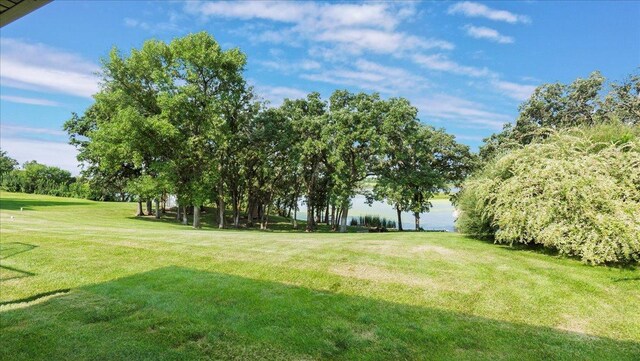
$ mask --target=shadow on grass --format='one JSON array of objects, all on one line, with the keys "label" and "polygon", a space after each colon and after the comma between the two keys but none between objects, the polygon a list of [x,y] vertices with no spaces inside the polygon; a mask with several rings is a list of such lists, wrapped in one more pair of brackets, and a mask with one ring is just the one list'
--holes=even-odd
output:
[{"label": "shadow on grass", "polygon": [[7,242],[5,243],[0,243],[0,259],[6,259],[15,255],[32,250],[38,246],[30,244],[19,242]]},{"label": "shadow on grass", "polygon": [[613,282],[619,282],[636,281],[640,281],[640,277],[627,277],[623,278],[619,278],[613,279]]},{"label": "shadow on grass", "polygon": [[88,202],[68,201],[54,201],[20,198],[0,198],[0,210],[32,210],[36,207],[57,206],[90,205],[92,204]]},{"label": "shadow on grass", "polygon": [[[8,242],[6,243],[0,243],[0,261],[31,250],[38,246],[20,242]],[[34,276],[34,273],[11,267],[0,263],[0,281],[6,281],[19,278]]]},{"label": "shadow on grass", "polygon": [[10,305],[30,302],[46,297],[68,293],[71,290],[67,288],[68,289],[62,289],[56,290],[40,293],[23,298],[19,299],[12,300],[10,301],[0,302],[0,306]]},{"label": "shadow on grass", "polygon": [[30,272],[11,267],[4,265],[0,265],[0,281],[6,281],[14,279],[29,277],[35,275],[35,273]]},{"label": "shadow on grass", "polygon": [[261,359],[473,359],[636,360],[640,352],[640,342],[623,341],[543,327],[499,321],[443,310],[405,305],[368,298],[322,291],[301,287],[176,267],[167,267],[100,284],[79,288],[67,294],[24,308],[4,311],[1,318],[0,358],[16,360],[63,359]]}]

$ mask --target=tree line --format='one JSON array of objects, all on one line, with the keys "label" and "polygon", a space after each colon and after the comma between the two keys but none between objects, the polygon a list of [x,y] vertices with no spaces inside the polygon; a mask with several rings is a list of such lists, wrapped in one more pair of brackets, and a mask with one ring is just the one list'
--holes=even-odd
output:
[{"label": "tree line", "polygon": [[[32,193],[56,196],[93,199],[96,200],[114,200],[115,194],[108,192],[104,193],[102,190],[91,186],[90,180],[82,177],[73,177],[69,171],[57,167],[44,165],[34,161],[25,162],[20,168],[17,161],[9,156],[5,151],[0,150],[0,188],[12,192]],[[127,200],[120,198],[116,200]]]},{"label": "tree line", "polygon": [[[100,91],[94,95],[95,102],[81,115],[75,114],[64,124],[71,143],[79,149],[78,159],[85,165],[83,175],[106,188],[116,185],[138,202],[138,215],[143,215],[143,203],[154,200],[157,208],[162,195],[175,194],[179,205],[177,217],[187,224],[187,209],[193,208],[193,227],[199,228],[202,205],[213,204],[218,209],[218,227],[239,227],[244,216],[251,227],[254,221],[263,229],[268,227],[269,213],[293,214],[294,228],[298,201],[302,198],[307,206],[306,231],[313,231],[320,222],[328,223],[342,232],[346,231],[351,198],[359,191],[362,181],[375,177],[376,184],[370,196],[387,202],[397,210],[399,228],[403,211],[413,212],[418,226],[420,213],[428,210],[433,196],[461,182],[472,169],[473,158],[467,146],[457,143],[453,136],[420,122],[415,108],[404,98],[383,99],[378,95],[337,90],[325,101],[316,91],[301,99],[286,99],[280,107],[268,107],[242,77],[247,57],[238,49],[223,50],[210,34],[203,32],[175,39],[169,43],[150,39],[126,56],[114,48],[102,62],[102,78]],[[225,210],[232,213],[230,225],[226,223]]]}]

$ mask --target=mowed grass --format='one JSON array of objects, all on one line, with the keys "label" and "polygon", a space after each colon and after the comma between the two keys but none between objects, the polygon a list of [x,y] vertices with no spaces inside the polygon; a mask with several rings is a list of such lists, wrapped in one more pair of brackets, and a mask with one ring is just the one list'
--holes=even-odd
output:
[{"label": "mowed grass", "polygon": [[640,360],[640,271],[633,268],[590,267],[573,260],[532,251],[499,246],[448,233],[294,233],[204,229],[194,230],[166,219],[160,221],[134,218],[135,204],[108,203],[0,192],[0,360],[36,360],[89,359],[101,360],[276,359],[351,359],[374,360],[422,359],[461,360],[502,359],[525,360]]}]

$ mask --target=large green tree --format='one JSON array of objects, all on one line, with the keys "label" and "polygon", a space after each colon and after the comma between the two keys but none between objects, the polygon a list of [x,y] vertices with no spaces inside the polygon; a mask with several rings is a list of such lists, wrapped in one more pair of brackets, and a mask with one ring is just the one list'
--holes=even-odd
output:
[{"label": "large green tree", "polygon": [[327,123],[327,103],[321,100],[319,93],[310,93],[306,99],[286,100],[282,106],[286,116],[290,117],[293,131],[299,141],[295,143],[296,153],[299,157],[299,176],[303,189],[307,206],[307,218],[306,231],[312,231],[316,230],[316,221],[315,212],[318,206],[322,203],[318,196],[322,176],[326,174],[327,155],[328,147],[323,138],[324,129]]},{"label": "large green tree", "polygon": [[334,171],[332,172],[333,190],[340,213],[340,232],[346,232],[349,207],[351,198],[355,195],[359,185],[367,176],[373,174],[373,163],[380,154],[380,140],[381,126],[387,110],[385,102],[381,100],[377,94],[370,95],[362,93],[354,94],[344,91],[335,91],[330,98],[330,123],[325,134],[325,138],[330,150],[329,155]]},{"label": "large green tree", "polygon": [[430,201],[435,195],[441,192],[449,192],[452,187],[461,183],[471,171],[474,158],[467,146],[456,142],[454,137],[448,134],[443,130],[420,124],[411,134],[404,139],[401,147],[394,147],[394,152],[388,152],[384,159],[374,190],[374,196],[380,200],[385,199],[394,206],[398,214],[398,226],[401,230],[401,212],[406,211],[413,212],[416,230],[420,229],[420,214],[429,211],[432,205]]},{"label": "large green tree", "polygon": [[580,126],[592,126],[598,124],[613,122],[621,122],[627,124],[640,124],[640,74],[635,74],[620,83],[613,83],[607,88],[606,79],[597,71],[591,74],[586,78],[579,78],[569,84],[555,83],[543,84],[536,89],[529,99],[520,105],[519,114],[514,124],[507,124],[502,132],[494,134],[485,140],[485,144],[480,148],[480,155],[485,162],[498,155],[547,137],[557,130]]},{"label": "large green tree", "polygon": [[200,207],[210,199],[223,197],[224,188],[213,191],[215,185],[223,184],[223,177],[230,174],[223,172],[231,136],[235,130],[248,94],[242,75],[246,57],[237,49],[223,51],[213,37],[206,33],[197,33],[166,43],[154,40],[146,41],[140,50],[134,49],[125,57],[115,48],[103,62],[101,91],[94,97],[96,101],[82,117],[74,116],[66,125],[74,143],[80,148],[80,159],[107,175],[117,174],[123,168],[133,170],[126,173],[129,190],[138,193],[140,200],[154,198],[157,204],[160,197],[168,191],[177,193],[181,205],[194,205],[194,227],[200,227]]},{"label": "large green tree", "polygon": [[373,198],[381,201],[385,201],[394,207],[397,213],[397,228],[402,231],[402,224],[401,213],[409,210],[410,201],[412,198],[410,189],[406,183],[409,179],[408,175],[412,170],[410,163],[410,153],[415,142],[413,140],[418,132],[420,124],[417,117],[418,110],[414,107],[405,98],[394,98],[387,101],[388,109],[382,123],[380,140],[382,156],[378,157],[374,170],[376,175],[373,193]]}]

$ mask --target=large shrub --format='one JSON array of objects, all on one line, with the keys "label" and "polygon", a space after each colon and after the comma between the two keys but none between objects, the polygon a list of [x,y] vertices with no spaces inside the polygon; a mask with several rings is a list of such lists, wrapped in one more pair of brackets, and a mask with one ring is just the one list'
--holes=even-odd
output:
[{"label": "large shrub", "polygon": [[636,126],[614,125],[601,125],[590,129],[571,129],[557,133],[542,143],[533,143],[499,157],[487,164],[483,170],[465,183],[458,202],[461,214],[457,224],[460,230],[466,233],[493,237],[497,243],[511,243],[540,244],[555,249],[564,254],[581,257],[583,261],[594,264],[613,262],[632,262],[640,260],[640,129]]}]

